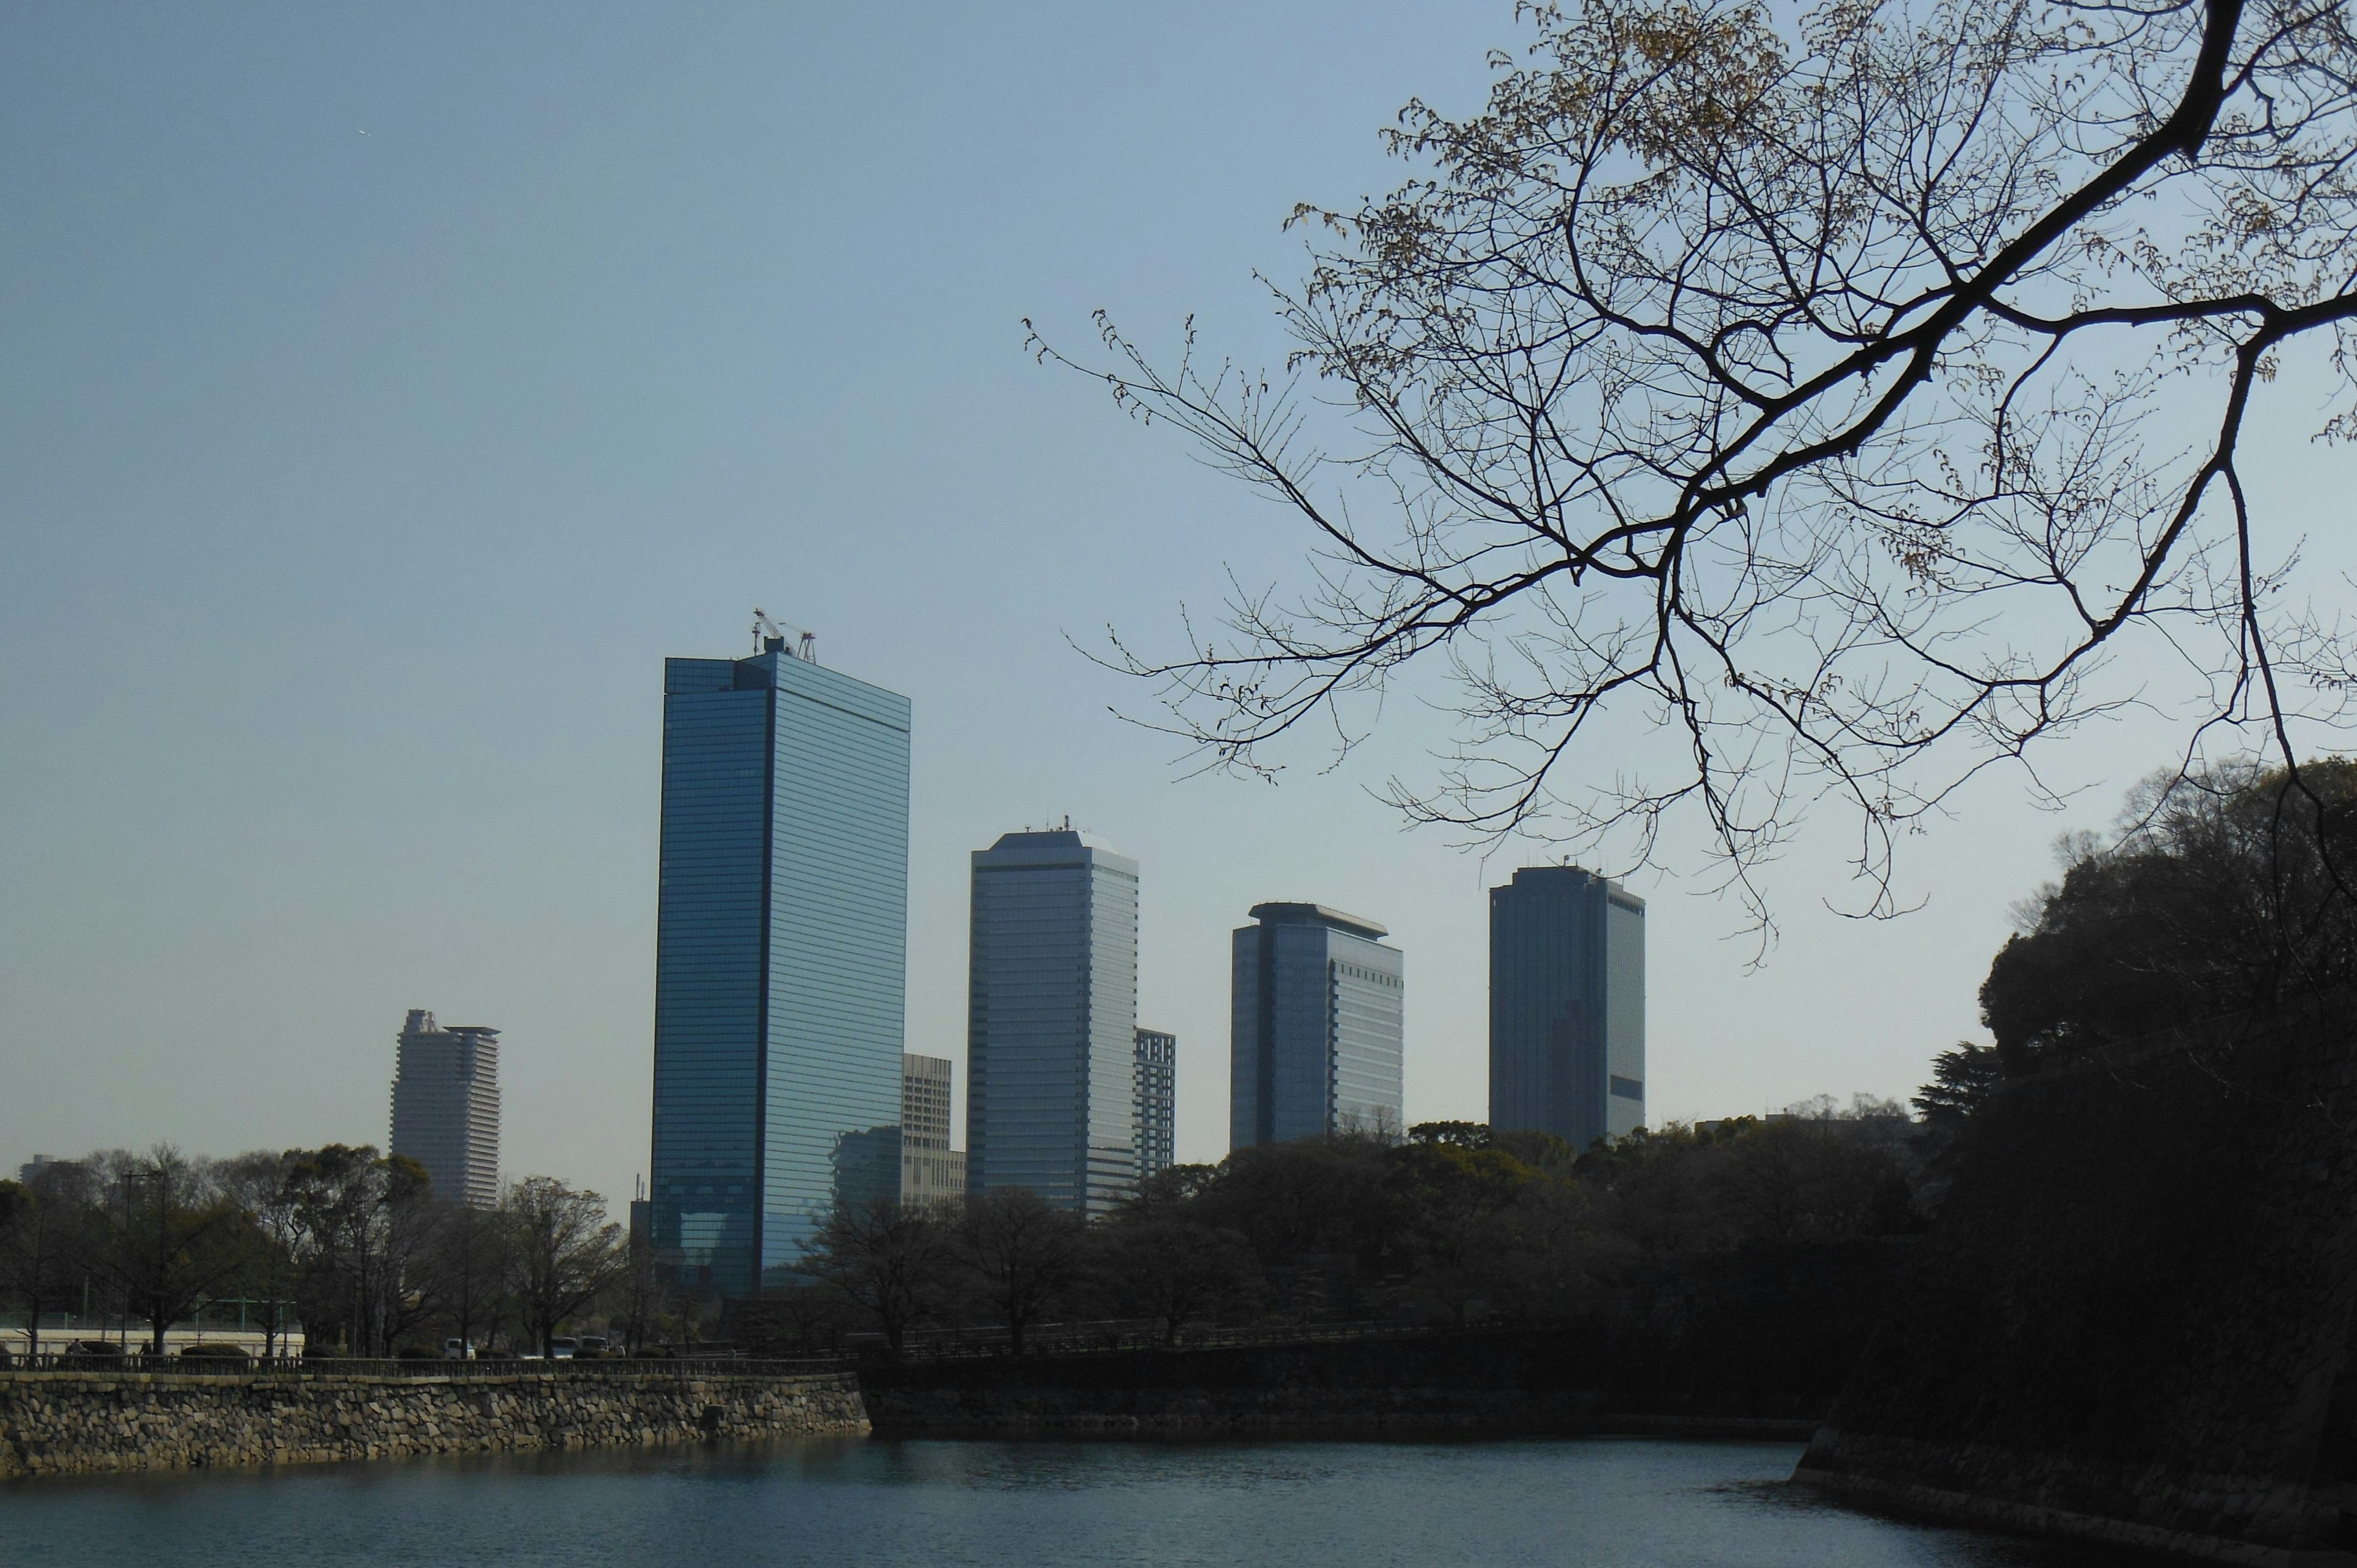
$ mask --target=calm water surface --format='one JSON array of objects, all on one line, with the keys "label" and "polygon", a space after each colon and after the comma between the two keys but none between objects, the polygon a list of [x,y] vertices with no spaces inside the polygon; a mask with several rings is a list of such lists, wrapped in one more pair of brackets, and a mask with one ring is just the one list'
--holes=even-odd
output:
[{"label": "calm water surface", "polygon": [[1829,1507],[1782,1483],[1800,1454],[1796,1445],[1605,1440],[1449,1444],[995,1443],[835,1440],[635,1454],[410,1461],[153,1478],[0,1483],[0,1563],[274,1568],[322,1564],[545,1564],[565,1568],[872,1564],[931,1568],[1058,1568],[1069,1564],[1284,1564],[1308,1568],[1422,1568],[1557,1564],[1571,1568],[2030,1568],[2125,1563],[2121,1557],[1870,1518]]}]

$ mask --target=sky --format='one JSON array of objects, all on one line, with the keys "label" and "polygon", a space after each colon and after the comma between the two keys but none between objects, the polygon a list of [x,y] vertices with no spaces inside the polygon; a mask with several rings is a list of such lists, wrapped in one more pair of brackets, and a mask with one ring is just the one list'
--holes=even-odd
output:
[{"label": "sky", "polygon": [[[561,5],[12,5],[0,17],[0,1163],[167,1141],[198,1153],[385,1139],[395,1036],[408,1007],[503,1030],[504,1165],[628,1196],[647,1158],[662,659],[743,652],[753,606],[817,633],[820,660],[914,702],[909,1048],[963,1059],[967,852],[1064,817],[1142,863],[1140,1021],[1179,1035],[1179,1157],[1225,1154],[1229,931],[1262,899],[1314,899],[1385,922],[1406,956],[1408,1119],[1486,1114],[1486,888],[1551,852],[1467,848],[1403,823],[1372,791],[1418,764],[1428,727],[1412,711],[1341,769],[1297,756],[1275,784],[1192,773],[1171,741],[1117,715],[1152,712],[1146,693],[1082,656],[1114,626],[1151,646],[1177,646],[1180,611],[1297,567],[1304,541],[1281,513],[1114,410],[1100,387],[1027,356],[1022,319],[1085,349],[1096,307],[1166,351],[1191,315],[1213,349],[1269,364],[1284,352],[1262,284],[1304,271],[1293,203],[1346,204],[1396,180],[1377,134],[1411,95],[1458,111],[1479,102],[1487,50],[1519,38],[1506,0],[1293,0],[1288,5],[635,5],[570,0]],[[2165,735],[2134,716],[2077,740],[2050,779],[2076,794],[2062,813],[2040,809],[2018,773],[1988,774],[1905,852],[1906,918],[1853,921],[1838,823],[1805,834],[1767,875],[1781,937],[1759,965],[1739,909],[1696,876],[1649,873],[1649,1111],[1653,1121],[1760,1111],[1821,1092],[1905,1097],[1941,1048],[1978,1033],[1975,990],[2065,829],[2103,827],[2128,784],[2169,759]],[[2266,478],[2300,507],[2347,479],[2293,443]]]}]

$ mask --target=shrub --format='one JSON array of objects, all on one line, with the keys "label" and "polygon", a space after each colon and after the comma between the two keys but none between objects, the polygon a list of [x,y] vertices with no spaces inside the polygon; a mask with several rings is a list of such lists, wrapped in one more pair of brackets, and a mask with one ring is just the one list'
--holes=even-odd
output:
[{"label": "shrub", "polygon": [[251,1365],[251,1354],[240,1345],[227,1342],[199,1342],[181,1347],[177,1353],[178,1358],[234,1362],[242,1366]]}]

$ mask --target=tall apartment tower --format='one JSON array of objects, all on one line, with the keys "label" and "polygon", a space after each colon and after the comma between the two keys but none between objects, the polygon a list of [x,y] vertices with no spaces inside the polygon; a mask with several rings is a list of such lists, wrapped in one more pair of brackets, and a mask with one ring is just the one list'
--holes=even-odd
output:
[{"label": "tall apartment tower", "polygon": [[657,1261],[678,1284],[729,1295],[798,1282],[802,1245],[834,1207],[898,1197],[905,1004],[910,708],[907,698],[822,666],[773,636],[755,656],[666,660],[649,1218]]},{"label": "tall apartment tower", "polygon": [[1645,1122],[1644,901],[1609,880],[1574,866],[1519,868],[1509,885],[1491,889],[1490,1122],[1501,1130],[1544,1130],[1583,1150],[1599,1137],[1626,1135]]},{"label": "tall apartment tower", "polygon": [[903,1056],[900,1163],[900,1195],[904,1208],[931,1208],[962,1200],[965,1190],[965,1160],[963,1152],[951,1149],[952,1064],[948,1058],[909,1054]]},{"label": "tall apartment tower", "polygon": [[1403,1125],[1404,954],[1382,941],[1387,930],[1379,924],[1314,903],[1264,903],[1248,911],[1256,923],[1235,929],[1232,937],[1231,1144],[1234,1148],[1348,1131],[1398,1136]]},{"label": "tall apartment tower", "polygon": [[1136,863],[1067,831],[1008,833],[972,855],[967,1176],[970,1192],[1028,1187],[1052,1206],[1093,1214],[1108,1211],[1135,1183],[1133,1119],[1139,881]]},{"label": "tall apartment tower", "polygon": [[1138,1179],[1142,1181],[1172,1165],[1175,1137],[1175,1069],[1177,1040],[1175,1035],[1139,1027],[1135,1032],[1133,1084],[1133,1121]]},{"label": "tall apartment tower", "polygon": [[498,1029],[479,1026],[438,1026],[430,1010],[411,1009],[398,1038],[396,1073],[392,1086],[391,1153],[414,1158],[425,1169],[436,1194],[487,1208],[498,1199],[500,1099],[498,1084]]}]

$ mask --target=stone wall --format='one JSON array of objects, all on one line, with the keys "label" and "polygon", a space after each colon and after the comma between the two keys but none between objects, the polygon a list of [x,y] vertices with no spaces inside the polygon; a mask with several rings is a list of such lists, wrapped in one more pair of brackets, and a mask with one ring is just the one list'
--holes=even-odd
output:
[{"label": "stone wall", "polygon": [[785,1376],[616,1372],[404,1378],[277,1373],[146,1373],[0,1372],[0,1477],[361,1459],[429,1454],[652,1444],[811,1434],[865,1434],[869,1428],[856,1379],[849,1373]]},{"label": "stone wall", "polygon": [[2357,1030],[2335,1013],[2256,1033],[2226,1027],[2074,1060],[2001,1093],[1959,1143],[1954,1184],[1889,1313],[1798,1474],[1856,1498],[1986,1522],[2259,1563],[2357,1562],[2357,1381],[2351,1377],[2352,1331],[2357,1331]]}]

